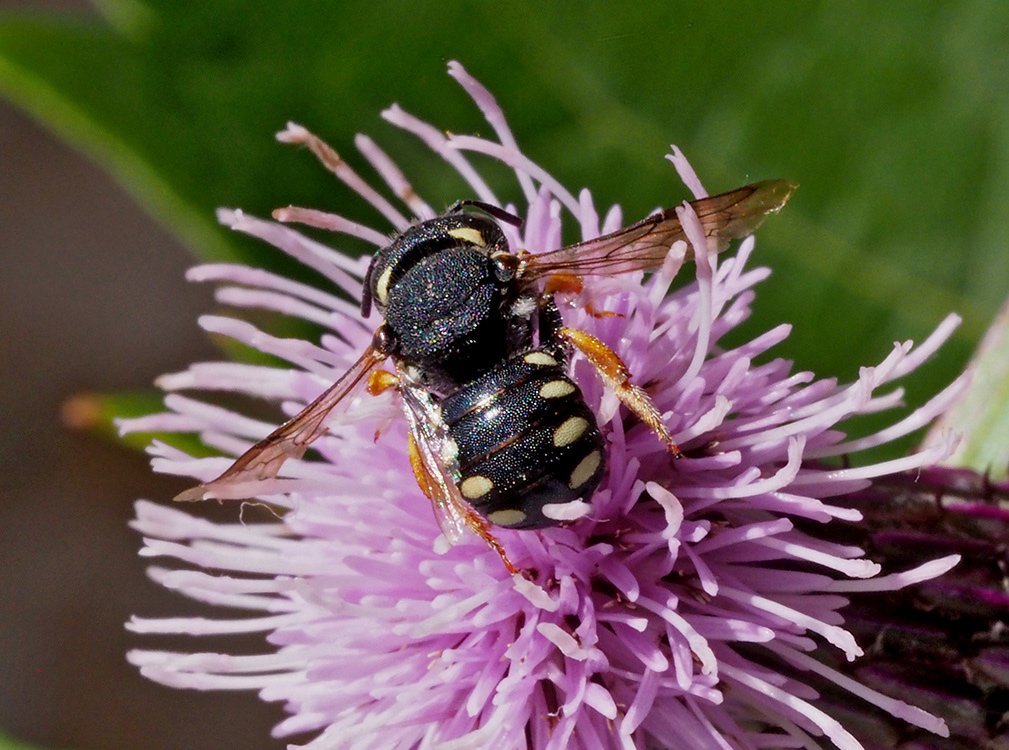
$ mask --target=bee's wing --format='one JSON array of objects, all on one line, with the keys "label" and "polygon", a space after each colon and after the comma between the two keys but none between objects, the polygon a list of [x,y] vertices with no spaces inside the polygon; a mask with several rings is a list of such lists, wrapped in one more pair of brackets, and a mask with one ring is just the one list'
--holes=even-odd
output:
[{"label": "bee's wing", "polygon": [[334,408],[355,389],[374,367],[385,360],[386,356],[370,345],[343,376],[300,412],[242,454],[234,463],[219,476],[211,481],[185,491],[175,497],[175,501],[192,501],[205,499],[206,493],[229,485],[242,484],[275,477],[285,461],[291,457],[300,458],[312,442],[327,432],[325,421]]},{"label": "bee's wing", "polygon": [[[661,266],[672,244],[686,236],[673,207],[610,234],[545,253],[527,256],[523,279],[532,281],[551,274],[562,274],[578,276],[616,274],[656,269]],[[695,200],[689,203],[700,220],[706,236],[715,240],[719,251],[724,250],[730,240],[741,238],[753,232],[767,215],[778,211],[785,205],[797,185],[785,180],[769,180],[748,185],[723,194]]]},{"label": "bee's wing", "polygon": [[410,431],[410,460],[420,488],[431,501],[437,521],[447,541],[454,545],[461,541],[467,528],[472,529],[475,521],[475,512],[457,488],[458,468],[455,455],[456,447],[448,432],[447,426],[441,421],[439,411],[428,392],[401,379],[400,391]]}]

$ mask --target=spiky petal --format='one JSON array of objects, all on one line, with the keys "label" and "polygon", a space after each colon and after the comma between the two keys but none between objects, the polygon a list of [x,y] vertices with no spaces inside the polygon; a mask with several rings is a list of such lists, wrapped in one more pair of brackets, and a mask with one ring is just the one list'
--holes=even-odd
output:
[{"label": "spiky petal", "polygon": [[[847,595],[863,588],[893,592],[943,574],[958,560],[954,553],[882,570],[859,545],[839,542],[835,529],[860,525],[862,515],[845,496],[871,491],[872,482],[930,466],[952,448],[952,439],[898,460],[845,468],[838,459],[891,440],[928,423],[963,386],[962,379],[902,421],[875,435],[848,440],[842,430],[846,419],[898,405],[902,393],[892,385],[934,353],[958,322],[951,316],[919,348],[902,342],[849,385],[801,372],[769,352],[790,333],[786,324],[733,345],[726,340],[745,320],[766,269],[749,267],[753,238],[723,259],[711,254],[691,209],[679,209],[693,255],[693,281],[669,293],[689,245],[674,243],[665,266],[648,279],[632,274],[588,283],[580,304],[563,306],[566,325],[588,331],[621,353],[637,382],[645,385],[687,457],[671,465],[662,443],[623,413],[583,360],[572,367],[608,441],[609,471],[583,517],[545,532],[498,532],[512,560],[534,578],[512,577],[479,539],[448,549],[407,466],[405,430],[391,395],[356,398],[308,459],[288,461],[278,477],[252,489],[279,517],[260,522],[211,523],[174,508],[141,500],[134,525],[145,537],[144,556],[166,558],[173,567],[150,569],[154,580],[196,599],[239,613],[218,618],[134,619],[129,626],[139,633],[262,633],[267,645],[259,655],[133,651],[129,657],[147,676],[169,685],[202,689],[257,689],[265,700],[283,700],[290,714],[277,735],[312,733],[309,748],[647,748],[865,747],[821,690],[842,696],[843,707],[876,704],[889,716],[944,737],[944,720],[857,680],[850,666],[865,650],[844,617]],[[195,432],[211,447],[236,456],[273,426],[178,391],[225,391],[280,401],[291,415],[340,375],[369,341],[376,320],[362,321],[346,298],[258,269],[218,264],[194,269],[191,279],[219,284],[219,301],[310,321],[326,331],[318,343],[279,337],[237,319],[205,315],[200,325],[291,363],[284,368],[208,362],[164,378],[167,413],[125,422],[124,431]],[[460,174],[478,200],[503,205],[466,157],[467,149],[491,154],[513,170],[517,178],[524,228],[502,227],[513,246],[540,252],[560,246],[564,213],[583,239],[620,227],[620,208],[598,211],[588,191],[570,192],[520,151],[492,95],[454,62],[449,69],[485,114],[496,139],[454,138],[393,106],[384,117],[420,139]],[[398,229],[433,212],[375,142],[362,136],[355,143],[403,208],[398,208],[306,130],[292,123],[280,139],[310,145],[335,173]],[[358,298],[365,265],[280,224],[225,210],[220,219],[233,228],[260,238],[322,274],[347,296]],[[151,447],[156,470],[206,481],[227,468],[228,457],[196,459],[159,442]],[[381,246],[386,232],[337,216],[287,209],[277,217],[302,219]],[[704,188],[676,149],[670,159],[696,195]]]}]

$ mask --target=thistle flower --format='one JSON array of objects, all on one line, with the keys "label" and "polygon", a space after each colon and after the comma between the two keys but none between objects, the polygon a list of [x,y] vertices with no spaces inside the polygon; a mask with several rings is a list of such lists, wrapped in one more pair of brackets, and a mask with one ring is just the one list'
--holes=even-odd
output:
[{"label": "thistle flower", "polygon": [[[930,357],[958,324],[951,316],[919,347],[903,342],[850,385],[817,378],[768,353],[790,333],[784,324],[736,346],[722,343],[749,315],[755,288],[770,272],[748,266],[755,242],[747,238],[730,258],[709,253],[697,220],[685,206],[682,216],[694,256],[693,281],[668,293],[687,247],[675,242],[664,267],[646,279],[632,274],[588,282],[579,302],[563,308],[566,325],[589,331],[622,354],[636,381],[646,387],[687,457],[671,465],[664,447],[645,427],[626,417],[584,360],[574,358],[573,370],[608,442],[608,470],[594,498],[563,526],[539,532],[495,530],[509,556],[528,576],[511,576],[478,537],[448,548],[408,467],[405,427],[392,394],[357,397],[333,420],[310,460],[290,460],[278,477],[247,488],[279,513],[275,522],[225,524],[199,519],[180,509],[140,500],[134,525],[146,538],[142,556],[173,559],[175,568],[152,567],[152,578],[188,597],[240,612],[224,619],[140,619],[129,623],[139,633],[263,633],[267,647],[258,655],[133,651],[128,657],[145,675],[166,685],[202,689],[257,689],[264,700],[284,702],[291,716],[275,729],[278,737],[310,733],[309,748],[821,748],[819,737],[844,750],[864,747],[818,697],[826,689],[939,736],[949,732],[943,719],[853,679],[847,665],[864,654],[842,614],[849,595],[898,590],[946,573],[959,559],[952,554],[884,572],[856,545],[836,541],[828,529],[861,521],[861,512],[838,498],[869,489],[873,480],[931,466],[952,449],[952,438],[904,458],[850,468],[836,460],[888,442],[928,424],[965,385],[962,377],[920,409],[877,434],[848,441],[840,428],[847,418],[896,406],[902,393],[891,385]],[[201,326],[291,363],[289,368],[209,362],[161,379],[168,413],[123,422],[123,431],[194,432],[223,454],[238,455],[272,426],[178,392],[221,391],[280,401],[291,415],[339,376],[369,342],[377,320],[364,321],[346,298],[261,270],[224,263],[194,268],[189,279],[218,283],[221,303],[280,312],[327,329],[319,343],[278,338],[237,319],[206,315]],[[623,225],[618,206],[600,216],[587,189],[575,196],[520,151],[494,98],[455,62],[448,68],[486,117],[497,138],[451,137],[394,106],[383,117],[418,138],[457,170],[480,201],[505,206],[477,172],[465,152],[487,154],[514,171],[522,197],[523,230],[504,225],[512,246],[540,252],[560,246],[562,217],[587,239]],[[345,184],[380,212],[396,231],[436,215],[385,153],[365,135],[354,142],[406,214],[306,130],[291,124],[278,138],[310,146]],[[351,259],[281,224],[222,210],[224,224],[268,242],[323,275],[346,295],[359,299],[368,259]],[[193,458],[161,442],[151,446],[157,471],[208,481],[227,467],[231,458]],[[274,217],[312,223],[383,247],[389,236],[336,215],[286,208]],[[668,158],[695,196],[705,190],[676,147]]]}]

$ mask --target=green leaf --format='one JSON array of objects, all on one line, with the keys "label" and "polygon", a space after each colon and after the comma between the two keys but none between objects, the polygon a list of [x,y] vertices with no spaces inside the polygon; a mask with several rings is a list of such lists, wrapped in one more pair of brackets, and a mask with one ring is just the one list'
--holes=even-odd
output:
[{"label": "green leaf", "polygon": [[[919,404],[954,378],[1005,296],[1009,271],[1009,225],[1003,214],[1009,199],[1009,4],[993,2],[938,4],[894,2],[714,4],[492,3],[263,2],[176,3],[104,0],[104,19],[76,20],[6,15],[0,23],[0,90],[108,166],[148,208],[186,239],[200,257],[239,259],[311,278],[274,252],[214,226],[216,205],[240,206],[260,216],[289,203],[334,210],[386,230],[381,220],[305,155],[275,142],[272,135],[291,118],[323,134],[365,177],[372,173],[353,148],[353,134],[366,130],[406,169],[416,188],[436,207],[468,195],[464,186],[440,161],[380,120],[377,113],[391,101],[455,133],[490,130],[444,72],[445,59],[459,59],[497,95],[524,149],[570,187],[590,186],[600,203],[621,202],[629,219],[686,197],[663,156],[671,141],[682,147],[713,192],[760,178],[786,177],[802,184],[790,206],[761,230],[755,262],[771,264],[776,274],[761,287],[750,334],[787,320],[797,323],[792,338],[777,350],[810,370],[851,379],[860,365],[881,361],[895,340],[922,339],[950,311],[960,312],[965,323],[941,355],[908,381],[908,403]],[[491,179],[511,199],[519,193],[500,169]]]},{"label": "green leaf", "polygon": [[17,741],[2,734],[0,734],[0,750],[47,750],[41,746],[28,744],[23,742]]},{"label": "green leaf", "polygon": [[121,436],[117,426],[117,420],[139,417],[164,412],[163,395],[160,391],[138,391],[111,394],[81,393],[68,398],[63,404],[62,415],[64,424],[73,429],[87,430],[107,439],[140,449],[146,448],[155,439],[195,456],[202,456],[215,454],[201,443],[195,435],[175,433],[147,433],[139,432]]},{"label": "green leaf", "polygon": [[969,366],[971,382],[959,400],[933,427],[928,437],[932,441],[940,440],[946,431],[953,430],[963,436],[955,452],[944,462],[950,465],[968,467],[989,475],[994,479],[1005,479],[1009,474],[1009,300],[1007,300],[1000,313],[982,341]]}]

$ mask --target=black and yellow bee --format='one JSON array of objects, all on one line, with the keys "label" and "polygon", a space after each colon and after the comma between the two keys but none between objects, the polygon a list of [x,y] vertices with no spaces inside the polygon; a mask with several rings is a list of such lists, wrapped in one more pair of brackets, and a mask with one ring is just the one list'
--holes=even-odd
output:
[{"label": "black and yellow bee", "polygon": [[[647,394],[634,383],[619,356],[589,333],[564,326],[553,294],[580,289],[582,277],[654,270],[662,265],[672,244],[685,236],[674,208],[664,211],[607,235],[538,255],[510,248],[498,221],[521,222],[498,208],[474,202],[459,202],[441,216],[412,226],[373,256],[366,278],[362,312],[367,317],[373,304],[384,318],[368,347],[344,375],[303,410],[243,454],[218,478],[178,495],[179,500],[200,499],[224,485],[274,477],[288,457],[300,457],[309,445],[327,431],[326,420],[333,408],[366,381],[371,394],[397,389],[409,427],[409,458],[419,486],[432,502],[441,527],[450,542],[458,541],[468,527],[487,541],[500,555],[511,573],[516,570],[491,532],[489,524],[516,529],[537,529],[557,524],[565,504],[590,500],[607,465],[604,444],[593,414],[567,370],[571,350],[581,351],[620,400],[658,435],[674,458],[681,455]],[[752,232],[767,215],[781,209],[796,187],[783,179],[757,183],[690,203],[708,239],[719,249]],[[376,368],[390,358],[396,373]]]}]

